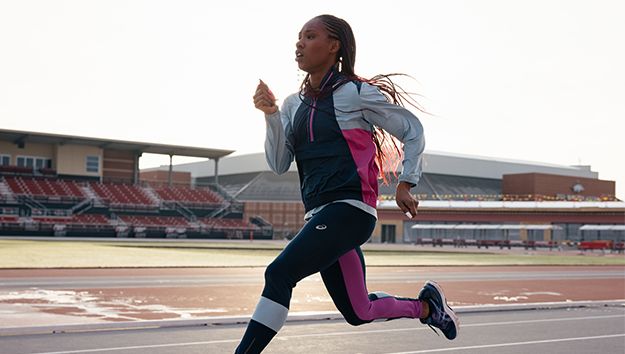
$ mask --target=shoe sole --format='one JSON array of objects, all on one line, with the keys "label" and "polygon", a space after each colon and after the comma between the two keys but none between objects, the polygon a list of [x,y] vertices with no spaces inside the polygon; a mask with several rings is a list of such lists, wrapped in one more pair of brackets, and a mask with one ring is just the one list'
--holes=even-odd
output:
[{"label": "shoe sole", "polygon": [[453,310],[448,305],[446,301],[444,293],[441,288],[436,282],[428,280],[426,283],[426,285],[428,284],[432,286],[437,290],[441,297],[441,301],[444,307],[444,311],[449,315],[453,322],[456,330],[456,336],[453,337],[455,338],[447,338],[451,340],[452,340],[456,338],[459,332],[459,320],[457,316]]}]

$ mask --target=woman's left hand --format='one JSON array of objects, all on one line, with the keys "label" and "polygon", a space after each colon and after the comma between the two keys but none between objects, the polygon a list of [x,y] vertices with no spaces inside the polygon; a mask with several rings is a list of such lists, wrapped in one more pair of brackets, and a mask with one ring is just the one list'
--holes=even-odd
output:
[{"label": "woman's left hand", "polygon": [[417,209],[419,202],[410,192],[411,185],[406,182],[399,182],[397,186],[396,193],[396,202],[402,211],[407,216],[411,219],[415,217],[417,213]]}]

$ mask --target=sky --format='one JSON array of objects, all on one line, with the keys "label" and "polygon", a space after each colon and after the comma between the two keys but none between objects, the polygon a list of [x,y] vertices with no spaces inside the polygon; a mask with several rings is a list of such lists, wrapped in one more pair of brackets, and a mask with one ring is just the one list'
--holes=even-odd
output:
[{"label": "sky", "polygon": [[[239,154],[263,151],[265,125],[262,113],[254,109],[251,97],[261,77],[280,100],[298,89],[302,77],[293,58],[298,32],[308,19],[326,12],[342,18],[351,24],[357,41],[356,73],[363,77],[400,72],[415,78],[401,83],[420,95],[419,101],[430,114],[416,112],[425,128],[426,150],[568,165],[590,165],[600,179],[616,181],[617,197],[625,200],[625,98],[625,48],[623,44],[625,1],[529,0],[520,1],[486,0],[374,1],[362,0],[298,2],[276,1],[116,1],[56,1],[0,0],[0,128],[234,150]],[[141,159],[141,169],[170,163],[169,157],[146,154]],[[191,162],[192,158],[174,157],[173,163]]]}]

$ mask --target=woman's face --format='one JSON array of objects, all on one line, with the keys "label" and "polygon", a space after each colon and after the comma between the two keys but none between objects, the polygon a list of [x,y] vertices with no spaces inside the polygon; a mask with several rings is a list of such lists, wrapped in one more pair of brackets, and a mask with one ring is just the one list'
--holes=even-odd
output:
[{"label": "woman's face", "polygon": [[296,44],[296,61],[300,69],[311,74],[318,72],[325,74],[330,67],[336,63],[336,55],[340,47],[340,42],[336,39],[331,37],[320,19],[312,19],[304,25],[299,34],[299,39]]}]

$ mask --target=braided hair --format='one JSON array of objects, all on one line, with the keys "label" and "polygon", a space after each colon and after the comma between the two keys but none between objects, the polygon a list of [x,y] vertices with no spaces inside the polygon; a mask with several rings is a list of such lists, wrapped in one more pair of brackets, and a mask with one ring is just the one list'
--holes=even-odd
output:
[{"label": "braided hair", "polygon": [[[370,79],[363,78],[355,74],[356,44],[355,37],[350,25],[344,20],[332,15],[324,14],[313,18],[321,21],[328,33],[330,38],[338,40],[341,44],[336,56],[336,65],[338,70],[344,77],[345,82],[352,81],[358,81],[367,83],[378,88],[389,102],[404,107],[408,104],[425,113],[425,111],[417,101],[411,96],[415,95],[407,92],[391,79],[395,76],[409,76],[405,74],[397,73],[376,75]],[[401,143],[394,137],[380,127],[374,126],[372,138],[376,146],[376,160],[380,173],[380,178],[387,184],[390,170],[396,177],[397,168],[403,158]],[[307,73],[300,87],[300,96],[313,92],[309,82],[310,75]],[[327,94],[321,91],[320,95]]]}]

